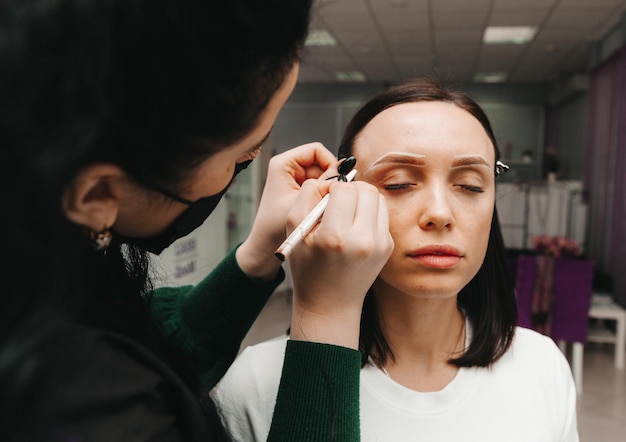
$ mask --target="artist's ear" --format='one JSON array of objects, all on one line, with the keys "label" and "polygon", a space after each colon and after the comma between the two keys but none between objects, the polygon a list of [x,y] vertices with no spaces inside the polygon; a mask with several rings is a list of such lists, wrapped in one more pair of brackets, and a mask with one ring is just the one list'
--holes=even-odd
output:
[{"label": "artist's ear", "polygon": [[63,197],[63,208],[68,219],[77,224],[84,226],[93,231],[99,232],[109,228],[115,223],[119,209],[119,184],[126,175],[120,167],[112,164],[102,163],[90,165],[80,170],[71,184],[65,190]]}]

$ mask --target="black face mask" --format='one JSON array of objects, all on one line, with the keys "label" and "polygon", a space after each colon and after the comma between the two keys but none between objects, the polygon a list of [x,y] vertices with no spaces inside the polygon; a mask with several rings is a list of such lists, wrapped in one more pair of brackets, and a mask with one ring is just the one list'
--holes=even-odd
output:
[{"label": "black face mask", "polygon": [[227,186],[220,193],[210,196],[201,198],[193,202],[185,200],[167,193],[167,195],[178,201],[189,205],[188,209],[181,214],[172,224],[169,228],[157,236],[146,238],[133,238],[120,236],[120,242],[123,243],[135,244],[144,249],[155,254],[159,254],[176,240],[187,235],[203,224],[203,223],[214,210],[232,183],[237,174],[249,166],[252,160],[250,160],[236,164],[233,176]]}]

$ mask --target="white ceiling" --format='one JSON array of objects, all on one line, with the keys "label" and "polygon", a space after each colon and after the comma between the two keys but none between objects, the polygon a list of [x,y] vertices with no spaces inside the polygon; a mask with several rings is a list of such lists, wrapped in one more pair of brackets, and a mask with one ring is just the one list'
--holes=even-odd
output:
[{"label": "white ceiling", "polygon": [[[470,82],[476,72],[506,71],[508,75],[508,81],[516,83],[540,83],[551,82],[563,75],[586,72],[590,43],[597,41],[619,24],[626,9],[626,0],[317,0],[312,29],[327,29],[338,42],[335,47],[307,47],[304,54],[299,82],[335,82],[337,71],[361,71],[370,82],[395,82],[407,77],[425,75],[461,82]],[[482,45],[482,36],[486,26],[505,26],[510,25],[531,25],[539,27],[533,42],[525,45]]]}]

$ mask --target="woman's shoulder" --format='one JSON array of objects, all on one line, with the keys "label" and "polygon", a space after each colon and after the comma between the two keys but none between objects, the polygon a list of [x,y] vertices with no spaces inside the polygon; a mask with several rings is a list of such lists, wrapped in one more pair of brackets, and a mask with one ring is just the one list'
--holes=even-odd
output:
[{"label": "woman's shoulder", "polygon": [[[515,332],[513,343],[503,357],[493,365],[488,381],[481,385],[485,388],[491,388],[493,393],[513,401],[511,407],[517,410],[513,415],[524,416],[527,422],[535,422],[544,433],[553,432],[556,436],[551,440],[577,440],[575,411],[576,391],[570,366],[565,356],[553,339],[530,329],[518,327]],[[551,416],[548,421],[545,416]]]},{"label": "woman's shoulder", "polygon": [[516,327],[514,338],[511,347],[517,351],[542,352],[551,353],[560,351],[553,340],[547,336],[528,328],[520,327]]},{"label": "woman's shoulder", "polygon": [[267,384],[270,379],[279,379],[282,368],[288,337],[287,335],[283,335],[246,347],[235,360],[220,383],[221,385],[228,384],[230,388],[236,388],[237,385],[242,386],[249,383],[260,384]]},{"label": "woman's shoulder", "polygon": [[245,348],[236,359],[222,379],[211,393],[212,398],[215,404],[222,423],[233,440],[266,440],[270,425],[279,387],[288,336],[284,335]]},{"label": "woman's shoulder", "polygon": [[247,347],[243,350],[239,358],[246,357],[264,357],[280,355],[282,361],[289,336],[285,334],[267,340]]},{"label": "woman's shoulder", "polygon": [[529,374],[538,372],[542,376],[548,376],[552,375],[559,376],[570,371],[567,360],[553,339],[535,331],[527,328],[517,327],[511,347],[496,365],[501,365],[512,367],[518,370],[527,370]]}]

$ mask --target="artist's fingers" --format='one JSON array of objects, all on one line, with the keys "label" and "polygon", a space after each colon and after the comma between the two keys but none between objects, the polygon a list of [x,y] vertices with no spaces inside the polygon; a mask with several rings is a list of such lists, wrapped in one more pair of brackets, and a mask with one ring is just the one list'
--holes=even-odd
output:
[{"label": "artist's fingers", "polygon": [[330,197],[329,202],[321,222],[320,227],[324,231],[326,235],[333,235],[337,237],[341,237],[344,231],[351,228],[353,224],[359,197],[359,184],[355,183],[343,183],[337,182],[330,188]]},{"label": "artist's fingers", "polygon": [[359,194],[359,203],[356,208],[355,219],[359,221],[359,227],[365,232],[374,231],[378,230],[379,219],[386,210],[386,206],[383,199],[382,205],[384,206],[381,211],[381,196],[378,190],[374,186],[362,182],[358,182],[363,188]]},{"label": "artist's fingers", "polygon": [[315,241],[320,247],[341,250],[345,248],[350,249],[357,254],[363,253],[367,255],[371,253],[380,254],[390,254],[393,247],[393,242],[389,230],[389,216],[386,202],[375,187],[365,182],[355,182],[353,183],[337,183],[331,187],[329,201],[325,212],[318,227],[310,241]]},{"label": "artist's fingers", "polygon": [[333,154],[325,147],[320,143],[315,142],[295,147],[273,157],[270,161],[269,167],[270,171],[280,171],[286,173],[292,177],[298,185],[311,178],[318,178],[332,168],[336,168],[337,161]]},{"label": "artist's fingers", "polygon": [[388,234],[388,238],[393,244],[393,240],[390,232],[389,221],[389,213],[387,204],[385,198],[379,194],[379,206],[377,223],[377,227],[380,232],[385,232]]},{"label": "artist's fingers", "polygon": [[311,179],[305,181],[301,186],[300,191],[291,208],[289,211],[287,218],[287,234],[294,230],[297,226],[310,212],[328,192],[333,183],[329,181]]},{"label": "artist's fingers", "polygon": [[387,250],[387,260],[391,255],[395,246],[393,238],[390,232],[389,221],[389,210],[385,198],[379,194],[378,214],[376,226],[377,230],[377,242],[380,247]]},{"label": "artist's fingers", "polygon": [[359,199],[355,214],[355,226],[358,230],[358,235],[365,239],[371,240],[379,244],[382,250],[388,247],[393,248],[393,241],[389,229],[389,213],[385,198],[382,196],[374,186],[366,185],[363,191],[359,193]]},{"label": "artist's fingers", "polygon": [[374,225],[378,217],[377,211],[378,203],[378,191],[371,185],[361,182],[354,183],[337,183],[331,188],[329,202],[316,234],[316,239],[321,247],[340,250],[346,247],[356,249],[362,247],[366,249],[370,246],[368,238],[371,234],[364,225]]}]

